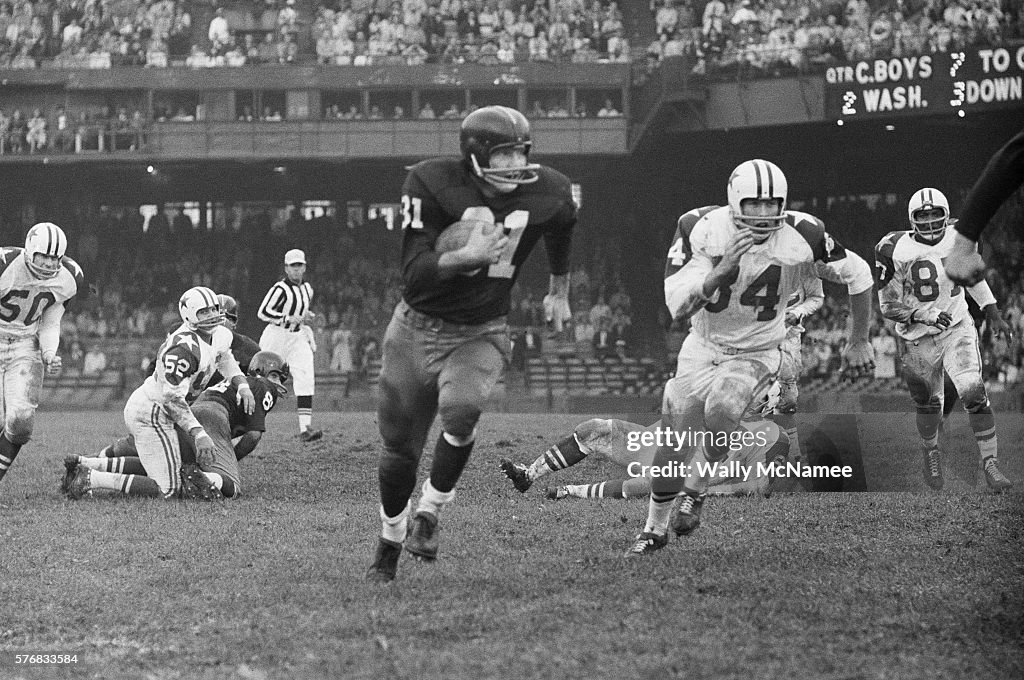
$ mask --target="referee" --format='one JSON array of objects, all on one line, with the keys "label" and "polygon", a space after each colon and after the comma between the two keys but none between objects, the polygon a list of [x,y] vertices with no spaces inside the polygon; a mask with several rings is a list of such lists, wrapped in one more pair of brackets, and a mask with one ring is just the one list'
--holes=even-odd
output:
[{"label": "referee", "polygon": [[268,324],[262,334],[259,343],[262,350],[274,352],[281,356],[289,366],[297,399],[297,407],[301,442],[310,442],[322,438],[323,431],[312,429],[312,406],[314,391],[314,352],[316,348],[312,329],[307,325],[316,315],[309,309],[314,294],[311,285],[303,280],[306,270],[306,259],[303,250],[293,249],[285,253],[284,264],[285,277],[269,289],[258,310],[258,318]]}]

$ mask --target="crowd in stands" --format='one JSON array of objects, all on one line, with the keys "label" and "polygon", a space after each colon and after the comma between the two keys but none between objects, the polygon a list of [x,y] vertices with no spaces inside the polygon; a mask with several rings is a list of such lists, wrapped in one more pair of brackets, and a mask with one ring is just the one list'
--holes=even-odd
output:
[{"label": "crowd in stands", "polygon": [[204,3],[193,0],[7,0],[0,4],[0,67],[110,68],[114,66],[164,67],[176,64],[196,67],[307,63],[346,65],[380,65],[436,63],[478,63],[495,65],[528,62],[626,62],[631,56],[623,16],[615,0],[322,0]]},{"label": "crowd in stands", "polygon": [[738,0],[729,3],[719,0],[652,0],[650,8],[655,24],[656,36],[647,49],[649,69],[665,57],[691,57],[695,74],[740,74],[748,77],[785,75],[845,62],[956,51],[971,47],[991,47],[1024,37],[1024,13],[1016,0]]},{"label": "crowd in stands", "polygon": [[115,111],[104,105],[94,112],[82,110],[76,116],[59,106],[46,114],[40,107],[33,109],[30,117],[19,108],[12,109],[9,115],[0,107],[0,154],[79,153],[94,151],[133,151],[143,149],[146,142],[147,117],[138,108],[129,113],[128,106],[119,106]]}]

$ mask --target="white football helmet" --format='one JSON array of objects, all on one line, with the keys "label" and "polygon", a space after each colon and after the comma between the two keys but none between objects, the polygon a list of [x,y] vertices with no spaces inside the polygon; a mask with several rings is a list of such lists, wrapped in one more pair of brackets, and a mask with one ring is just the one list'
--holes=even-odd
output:
[{"label": "white football helmet", "polygon": [[[908,204],[908,215],[913,229],[922,241],[934,243],[942,239],[950,222],[950,213],[948,200],[941,191],[933,188],[922,188],[913,194]],[[941,218],[920,219],[917,215],[921,210],[942,210]]]},{"label": "white football helmet", "polygon": [[[784,214],[788,192],[788,184],[784,174],[774,163],[759,159],[755,159],[743,162],[734,170],[729,179],[727,190],[728,203],[733,220],[738,227],[749,229],[757,235],[765,238],[772,233],[782,228],[785,218]],[[775,199],[778,203],[778,212],[772,216],[759,216],[755,218],[743,216],[741,202],[745,199]]]},{"label": "white football helmet", "polygon": [[[197,286],[186,291],[179,300],[179,312],[186,325],[192,330],[211,331],[224,322],[224,315],[217,296],[209,287]],[[217,313],[200,321],[198,317],[201,310],[213,308]]]},{"label": "white football helmet", "polygon": [[[61,228],[51,222],[42,222],[31,227],[27,234],[24,249],[25,264],[29,271],[36,277],[42,279],[49,279],[54,277],[59,273],[61,266],[60,258],[64,256],[67,245],[67,237]],[[38,266],[34,261],[35,254],[42,254],[58,258],[56,262]]]}]

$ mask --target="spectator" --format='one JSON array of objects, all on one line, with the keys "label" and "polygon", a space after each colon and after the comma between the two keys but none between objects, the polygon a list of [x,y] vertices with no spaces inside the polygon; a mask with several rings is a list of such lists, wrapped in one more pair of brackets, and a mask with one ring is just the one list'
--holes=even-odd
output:
[{"label": "spectator", "polygon": [[40,109],[34,109],[32,117],[28,120],[27,127],[26,140],[28,143],[30,153],[45,150],[47,139],[47,122]]},{"label": "spectator", "polygon": [[98,345],[91,345],[84,355],[82,371],[84,375],[98,375],[107,369],[107,359],[106,355]]},{"label": "spectator", "polygon": [[229,26],[224,15],[224,8],[218,7],[215,11],[215,16],[211,19],[208,30],[208,39],[212,46],[215,52],[220,46],[228,43],[230,36]]}]

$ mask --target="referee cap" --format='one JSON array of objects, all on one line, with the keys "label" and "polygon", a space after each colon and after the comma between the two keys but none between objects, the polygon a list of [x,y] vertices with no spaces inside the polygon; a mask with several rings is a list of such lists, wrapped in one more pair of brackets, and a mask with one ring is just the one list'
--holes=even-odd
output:
[{"label": "referee cap", "polygon": [[292,249],[287,251],[284,258],[285,265],[298,264],[298,263],[305,264],[306,262],[306,258],[304,252],[299,249]]}]

